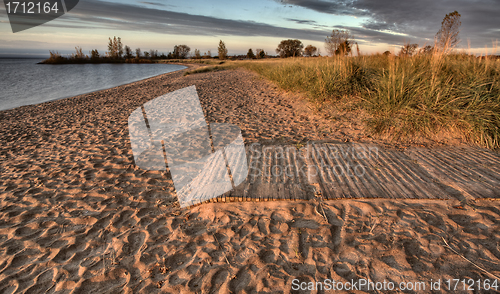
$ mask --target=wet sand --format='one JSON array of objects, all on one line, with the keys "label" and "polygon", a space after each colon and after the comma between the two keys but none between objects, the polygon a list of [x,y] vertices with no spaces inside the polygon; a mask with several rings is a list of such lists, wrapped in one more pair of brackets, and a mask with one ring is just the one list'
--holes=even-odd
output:
[{"label": "wet sand", "polygon": [[[343,282],[360,279],[400,282],[425,282],[429,293],[430,279],[494,279],[500,275],[500,202],[491,200],[476,200],[473,206],[462,204],[457,200],[393,200],[389,199],[324,201],[320,196],[308,201],[282,201],[203,204],[195,207],[179,209],[173,185],[166,172],[140,170],[135,166],[128,136],[127,121],[129,114],[146,102],[163,94],[195,84],[208,122],[230,123],[240,126],[246,144],[257,142],[264,144],[295,144],[312,140],[373,141],[364,131],[361,123],[351,117],[334,122],[314,114],[312,107],[294,95],[285,93],[249,72],[236,70],[182,76],[184,71],[171,73],[111,89],[37,105],[0,112],[0,293],[291,293],[294,279],[304,282],[332,279]],[[302,293],[324,293],[320,291],[303,291]],[[474,293],[457,289],[456,293]],[[447,293],[443,289],[432,293]]]}]

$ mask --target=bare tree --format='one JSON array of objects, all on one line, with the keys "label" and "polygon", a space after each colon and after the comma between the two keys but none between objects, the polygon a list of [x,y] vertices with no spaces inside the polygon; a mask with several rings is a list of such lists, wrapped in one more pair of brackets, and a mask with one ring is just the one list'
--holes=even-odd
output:
[{"label": "bare tree", "polygon": [[342,55],[340,56],[346,55],[350,53],[352,44],[354,44],[354,37],[350,34],[349,30],[343,30],[333,29],[332,34],[325,39],[325,48],[329,55]]},{"label": "bare tree", "polygon": [[149,55],[151,59],[158,59],[159,55],[158,50],[154,50],[152,49],[149,51]]},{"label": "bare tree", "polygon": [[459,35],[461,22],[460,21],[461,15],[456,11],[448,14],[444,17],[440,30],[436,33],[436,43],[435,47],[439,50],[446,51],[455,47],[460,41]]},{"label": "bare tree", "polygon": [[219,59],[223,59],[222,60],[227,58],[228,51],[226,47],[224,42],[221,40],[220,40],[218,48],[218,53]]},{"label": "bare tree", "polygon": [[307,56],[311,57],[312,56],[316,54],[318,50],[317,47],[310,45],[309,45],[304,48],[304,55]]},{"label": "bare tree", "polygon": [[113,39],[109,38],[108,49],[108,56],[114,59],[118,58],[122,58],[123,54],[123,46],[121,40],[121,39],[119,36],[117,39],[116,35]]},{"label": "bare tree", "polygon": [[194,57],[196,59],[201,59],[201,55],[200,50],[196,49],[195,48]]},{"label": "bare tree", "polygon": [[141,56],[141,49],[140,48],[136,48],[135,50],[136,54],[136,58],[138,58],[138,60]]}]

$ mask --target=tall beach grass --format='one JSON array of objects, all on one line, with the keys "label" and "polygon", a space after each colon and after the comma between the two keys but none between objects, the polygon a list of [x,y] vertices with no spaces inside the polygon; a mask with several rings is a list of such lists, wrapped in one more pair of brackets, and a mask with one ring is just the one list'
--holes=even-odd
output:
[{"label": "tall beach grass", "polygon": [[409,140],[413,138],[431,138],[439,134],[453,133],[472,143],[492,149],[498,149],[500,137],[500,62],[493,59],[481,59],[465,54],[444,54],[437,52],[431,54],[421,54],[411,57],[376,55],[347,58],[332,57],[310,58],[293,58],[281,60],[270,60],[242,62],[238,66],[253,70],[286,90],[302,92],[314,103],[321,105],[344,102],[355,97],[360,101],[358,106],[369,112],[371,118],[366,122],[371,131],[376,134],[385,134],[396,140]]}]

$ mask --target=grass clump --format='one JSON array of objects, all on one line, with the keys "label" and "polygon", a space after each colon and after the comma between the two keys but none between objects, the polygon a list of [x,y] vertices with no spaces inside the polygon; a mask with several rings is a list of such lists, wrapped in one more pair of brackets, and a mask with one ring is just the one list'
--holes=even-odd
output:
[{"label": "grass clump", "polygon": [[225,61],[223,61],[216,59],[161,59],[163,60],[159,60],[158,63],[186,63],[193,64],[193,63],[197,64],[216,65],[221,65],[225,63]]},{"label": "grass clump", "polygon": [[184,76],[186,76],[192,74],[210,72],[219,71],[228,69],[236,67],[232,64],[224,64],[226,65],[207,66],[201,67],[190,71],[186,71],[184,74]]},{"label": "grass clump", "polygon": [[359,93],[367,84],[363,70],[359,65],[346,58],[290,58],[292,59],[252,62],[242,63],[240,66],[254,71],[279,85],[283,89],[291,91],[297,91],[306,93],[313,102],[322,103],[339,99],[348,95]]},{"label": "grass clump", "polygon": [[403,58],[387,57],[388,61],[386,66],[373,66],[381,62],[371,62],[373,70],[370,77],[371,83],[363,92],[364,108],[370,111],[373,117],[368,123],[374,132],[390,134],[394,139],[403,139],[411,137],[421,137],[428,138],[439,133],[454,132],[468,141],[488,148],[495,149],[499,148],[500,124],[500,74],[498,62],[457,55],[445,55],[436,53],[431,55],[421,55]]}]

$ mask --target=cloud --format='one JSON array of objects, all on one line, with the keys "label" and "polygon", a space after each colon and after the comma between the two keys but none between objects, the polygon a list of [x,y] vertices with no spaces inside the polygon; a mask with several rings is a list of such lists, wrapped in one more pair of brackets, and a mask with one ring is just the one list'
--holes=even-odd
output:
[{"label": "cloud", "polygon": [[307,29],[293,29],[256,22],[250,21],[225,19],[177,12],[160,9],[153,9],[134,5],[119,3],[114,3],[96,0],[89,0],[87,1],[81,1],[77,7],[68,15],[65,21],[72,21],[75,23],[81,23],[86,26],[98,27],[107,29],[143,31],[170,34],[189,35],[204,35],[211,36],[220,35],[243,36],[263,36],[289,38],[295,38],[313,40],[323,40],[328,33],[328,31]]},{"label": "cloud", "polygon": [[316,21],[308,20],[295,19],[291,18],[287,18],[286,20],[298,23],[299,24],[304,24],[317,25],[317,22]]},{"label": "cloud", "polygon": [[[73,22],[87,26],[108,29],[131,30],[184,35],[202,35],[213,36],[217,35],[240,36],[256,36],[285,38],[292,38],[323,42],[333,28],[320,25],[316,21],[292,18],[286,19],[301,24],[314,25],[318,29],[295,29],[270,25],[268,24],[250,21],[225,19],[206,16],[195,15],[159,9],[154,9],[127,4],[113,3],[97,0],[81,1],[70,15]],[[406,37],[370,28],[337,26],[340,29],[349,29],[359,41],[360,44],[377,42],[393,44],[402,44]],[[348,10],[343,3],[341,6]]]},{"label": "cloud", "polygon": [[[166,7],[167,5],[160,3],[154,2],[140,1],[139,3],[147,4],[150,5],[159,6]],[[170,6],[169,4],[168,6]]]},{"label": "cloud", "polygon": [[499,35],[495,30],[500,28],[500,7],[497,0],[478,0],[474,1],[464,0],[415,0],[411,1],[391,0],[381,0],[377,1],[367,0],[279,0],[285,5],[294,5],[320,12],[336,15],[349,15],[357,17],[365,17],[369,19],[362,25],[366,30],[389,31],[405,34],[414,41],[432,39],[441,26],[441,22],[445,15],[456,10],[462,15],[461,35],[463,40],[469,38],[472,42],[481,45],[491,43],[491,39],[498,39]]},{"label": "cloud", "polygon": [[339,0],[335,1],[313,0],[280,0],[276,1],[285,5],[292,5],[299,6],[320,12],[338,15],[362,16],[366,16],[370,15],[366,12],[353,6],[351,1]]}]

